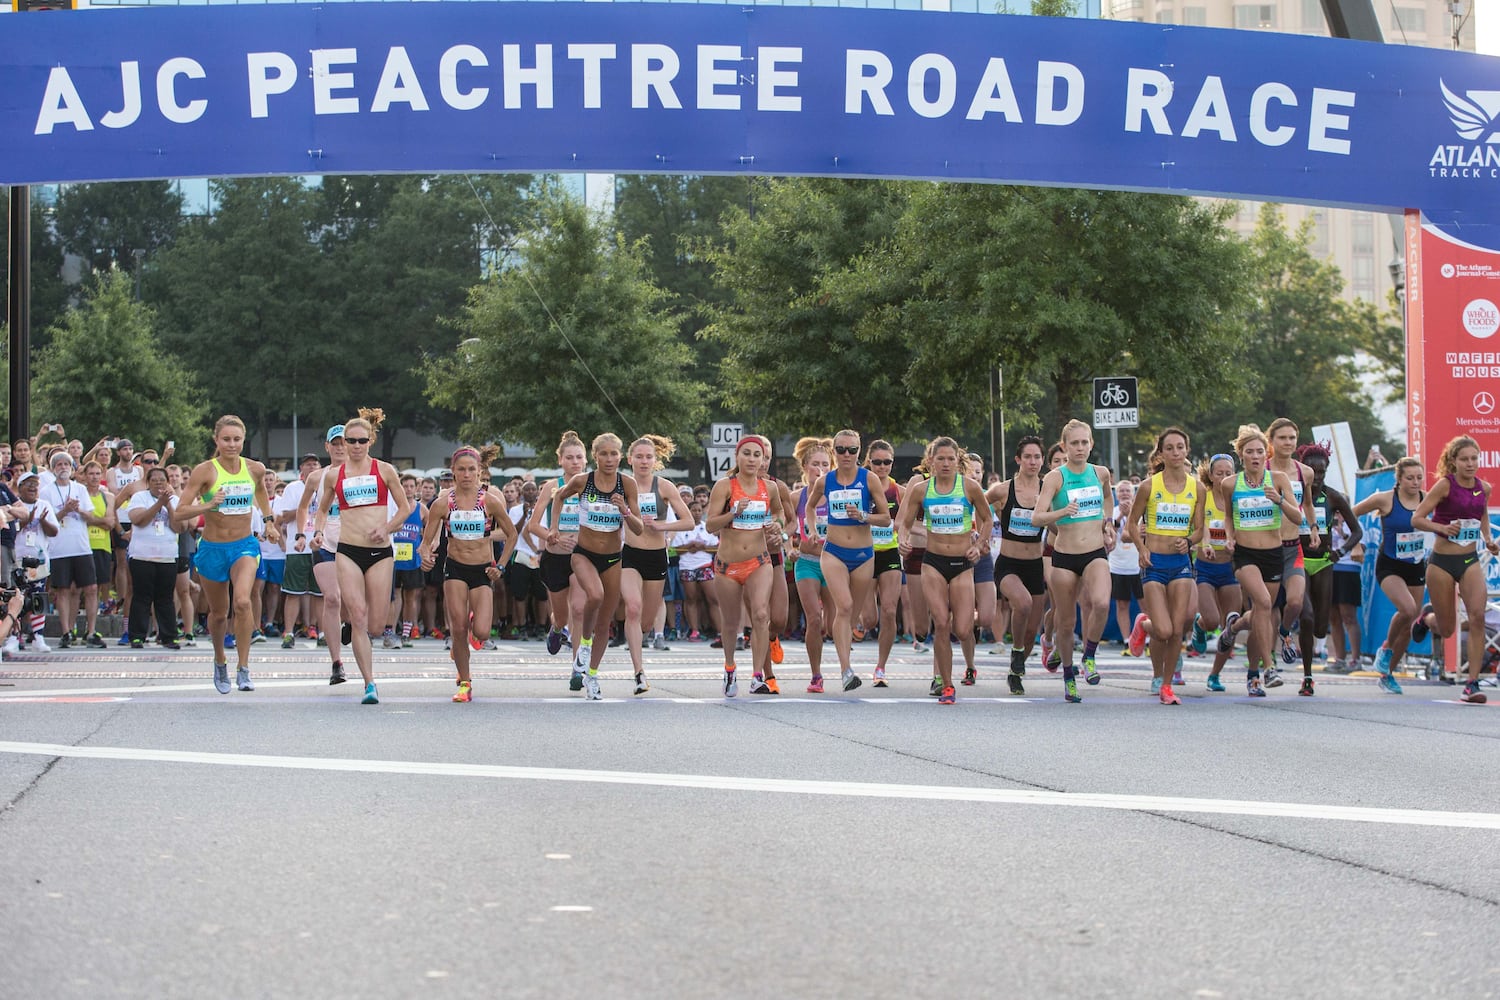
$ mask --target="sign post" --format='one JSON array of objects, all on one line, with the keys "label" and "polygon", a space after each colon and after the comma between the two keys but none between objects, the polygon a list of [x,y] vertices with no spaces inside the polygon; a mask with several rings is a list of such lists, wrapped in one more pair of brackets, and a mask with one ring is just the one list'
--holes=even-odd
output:
[{"label": "sign post", "polygon": [[1117,376],[1093,379],[1093,428],[1098,429],[1108,428],[1110,432],[1110,468],[1117,480],[1120,473],[1118,446],[1118,428],[1136,428],[1139,424],[1138,393],[1137,378],[1132,376]]},{"label": "sign post", "polygon": [[712,423],[706,451],[708,459],[710,483],[726,475],[733,464],[734,446],[746,433],[743,423]]}]

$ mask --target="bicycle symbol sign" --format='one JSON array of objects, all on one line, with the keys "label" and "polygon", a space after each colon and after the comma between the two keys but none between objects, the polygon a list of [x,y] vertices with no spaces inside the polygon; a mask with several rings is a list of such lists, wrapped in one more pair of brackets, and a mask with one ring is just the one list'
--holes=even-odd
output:
[{"label": "bicycle symbol sign", "polygon": [[1115,377],[1093,379],[1094,428],[1131,428],[1139,425],[1139,415],[1136,377]]}]

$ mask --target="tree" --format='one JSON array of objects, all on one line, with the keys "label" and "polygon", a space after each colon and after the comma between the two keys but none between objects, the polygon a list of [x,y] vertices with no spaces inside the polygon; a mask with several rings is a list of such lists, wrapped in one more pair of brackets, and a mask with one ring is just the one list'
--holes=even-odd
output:
[{"label": "tree", "polygon": [[468,439],[520,442],[546,452],[565,428],[577,429],[586,441],[601,431],[615,431],[625,440],[646,432],[665,433],[688,444],[702,431],[707,387],[687,375],[692,355],[677,339],[668,295],[651,280],[643,246],[616,238],[586,207],[545,186],[535,195],[538,223],[521,234],[512,264],[473,289],[455,324],[461,341],[456,351],[431,359],[423,366],[429,400],[472,415],[461,431]]},{"label": "tree", "polygon": [[173,180],[70,184],[61,186],[55,211],[57,231],[65,251],[83,259],[91,270],[121,269],[134,273],[144,260],[172,243],[182,223],[183,199]]},{"label": "tree", "polygon": [[182,459],[192,461],[205,454],[209,438],[207,406],[191,372],[164,351],[155,333],[155,311],[134,300],[133,277],[126,272],[99,274],[90,284],[86,298],[51,331],[51,343],[38,357],[33,385],[34,411],[43,420],[62,420],[71,434],[89,444],[105,435],[130,437],[143,447],[173,440]]},{"label": "tree", "polygon": [[296,178],[251,178],[211,182],[218,213],[211,217],[189,220],[173,245],[161,252],[145,278],[146,299],[160,308],[164,345],[196,373],[216,409],[241,415],[252,435],[261,432],[259,454],[267,453],[269,427],[296,414],[314,425],[350,416],[352,364],[364,349],[358,339],[334,340],[324,335],[341,304],[336,281],[318,250],[314,198]]},{"label": "tree", "polygon": [[755,427],[773,434],[826,432],[852,425],[868,435],[906,437],[920,430],[932,415],[903,383],[910,352],[900,332],[869,323],[870,314],[898,298],[888,286],[876,297],[846,294],[836,299],[832,290],[867,251],[891,237],[907,203],[912,185],[897,182],[792,178],[767,182],[756,199],[754,212],[732,207],[724,216],[722,240],[694,247],[714,269],[715,278],[731,296],[728,302],[710,307],[711,322],[701,334],[724,350],[720,380],[723,401],[730,411],[750,418]]},{"label": "tree", "polygon": [[[349,403],[376,402],[385,410],[389,429],[411,428],[419,433],[456,429],[462,416],[454,411],[435,409],[425,400],[419,363],[424,354],[451,352],[457,341],[455,328],[441,321],[461,311],[470,288],[481,279],[486,264],[510,251],[520,219],[529,211],[523,196],[532,179],[521,176],[488,176],[473,182],[463,176],[324,178],[320,191],[322,246],[327,264],[338,276],[337,305],[325,314],[325,336],[339,343],[360,345],[344,362],[364,398]],[[389,431],[379,436],[383,457],[390,459],[397,434]]]},{"label": "tree", "polygon": [[1250,395],[1245,402],[1212,401],[1188,406],[1165,395],[1160,403],[1166,416],[1195,431],[1206,449],[1218,450],[1233,437],[1239,424],[1253,422],[1263,427],[1280,415],[1292,419],[1307,437],[1314,425],[1347,420],[1356,442],[1384,443],[1384,431],[1371,409],[1361,381],[1357,352],[1368,348],[1379,339],[1383,322],[1374,308],[1349,304],[1342,297],[1344,282],[1337,268],[1311,254],[1311,221],[1289,234],[1279,206],[1265,204],[1248,244],[1252,257],[1246,277],[1251,296],[1243,340],[1245,352],[1238,373],[1223,387],[1240,386]]}]

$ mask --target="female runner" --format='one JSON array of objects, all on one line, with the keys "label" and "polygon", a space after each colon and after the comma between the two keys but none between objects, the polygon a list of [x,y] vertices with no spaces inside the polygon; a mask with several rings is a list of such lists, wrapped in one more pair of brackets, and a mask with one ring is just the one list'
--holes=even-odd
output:
[{"label": "female runner", "polygon": [[1042,530],[1031,522],[1041,488],[1041,468],[1044,460],[1042,440],[1035,436],[1025,436],[1018,442],[1015,457],[1018,471],[1012,479],[995,484],[986,492],[986,498],[997,513],[997,522],[1002,541],[995,569],[1001,594],[1010,608],[1011,618],[1010,668],[1007,677],[1010,693],[1024,696],[1025,665],[1046,609]]},{"label": "female runner", "polygon": [[939,704],[954,704],[956,700],[952,679],[952,642],[949,636],[955,628],[972,629],[974,610],[973,564],[981,552],[988,550],[992,526],[988,505],[978,482],[963,475],[966,456],[951,437],[937,437],[929,443],[925,463],[906,488],[900,531],[905,536],[921,511],[927,531],[927,544],[921,581],[934,625],[933,653],[940,687]]},{"label": "female runner", "polygon": [[1457,436],[1444,447],[1436,467],[1438,479],[1411,518],[1416,529],[1434,532],[1436,539],[1427,567],[1428,604],[1423,607],[1411,629],[1413,641],[1421,642],[1431,630],[1444,640],[1457,631],[1456,595],[1464,604],[1468,622],[1467,679],[1459,700],[1478,705],[1487,701],[1477,682],[1484,659],[1486,596],[1485,574],[1477,549],[1483,544],[1491,556],[1500,555],[1500,545],[1488,516],[1491,485],[1477,478],[1480,451],[1473,437]]},{"label": "female runner", "polygon": [[[1309,444],[1297,449],[1297,460],[1311,470],[1309,495],[1314,512],[1316,535],[1302,534],[1303,559],[1307,577],[1307,594],[1303,604],[1299,637],[1304,677],[1298,695],[1311,696],[1315,694],[1312,670],[1316,640],[1328,636],[1333,607],[1334,572],[1330,567],[1361,541],[1363,530],[1343,494],[1324,483],[1329,461],[1328,452],[1321,445]],[[1333,550],[1330,527],[1334,514],[1339,514],[1352,528],[1352,533],[1338,550]]]},{"label": "female runner", "polygon": [[[579,524],[579,502],[577,497],[567,498],[553,532],[552,498],[556,491],[584,472],[587,460],[583,443],[575,431],[567,430],[562,435],[555,453],[563,473],[555,480],[549,480],[543,485],[530,519],[523,530],[533,537],[535,546],[542,549],[539,566],[544,585],[548,593],[551,621],[546,643],[548,653],[555,656],[565,644],[570,644],[569,622],[572,575],[571,554],[577,543]],[[570,689],[576,691],[583,688],[582,674],[576,670],[571,673]]]},{"label": "female runner", "polygon": [[872,525],[890,526],[890,513],[883,491],[872,490],[869,471],[859,465],[860,439],[857,432],[845,428],[834,436],[834,468],[809,485],[806,503],[815,507],[826,498],[828,511],[828,534],[819,563],[834,605],[833,635],[840,666],[843,691],[858,689],[862,682],[852,667],[851,658],[855,610],[863,607],[874,584],[874,558]]},{"label": "female runner", "polygon": [[327,646],[331,659],[330,685],[343,684],[346,679],[341,657],[343,645],[352,641],[352,630],[346,626],[335,559],[340,536],[341,521],[339,504],[332,488],[337,468],[343,464],[348,456],[344,424],[339,424],[329,428],[325,435],[325,448],[331,463],[308,477],[298,504],[296,523],[308,526],[309,544],[313,553],[315,590],[322,598],[318,644]]},{"label": "female runner", "polygon": [[809,516],[807,500],[812,483],[821,480],[832,467],[833,443],[831,439],[803,437],[794,446],[794,457],[802,471],[802,481],[796,493],[795,509],[797,522],[798,556],[794,569],[794,577],[805,620],[804,642],[811,669],[811,679],[807,689],[808,693],[824,693],[821,661],[827,627],[824,616],[828,593],[821,565],[821,557],[828,526],[828,510],[826,502],[814,506]]},{"label": "female runner", "polygon": [[761,476],[769,455],[769,442],[756,435],[746,435],[735,445],[735,463],[726,477],[716,482],[710,494],[704,527],[720,539],[714,567],[721,616],[725,673],[723,688],[725,697],[736,697],[738,690],[735,659],[735,637],[739,635],[742,602],[748,597],[752,617],[751,663],[766,662],[769,651],[769,603],[773,571],[765,533],[769,524],[784,529],[784,518],[779,490],[772,490]]},{"label": "female runner", "polygon": [[[346,461],[324,472],[323,483],[329,496],[339,507],[339,533],[335,561],[341,605],[351,628],[351,645],[365,686],[362,704],[378,704],[378,696],[373,673],[371,636],[381,634],[388,614],[394,570],[392,536],[409,515],[411,506],[400,486],[399,475],[392,465],[370,457],[370,450],[385,416],[382,409],[361,407],[357,418],[345,422]],[[393,516],[387,509],[392,499],[397,507]]]},{"label": "female runner", "polygon": [[[903,578],[900,553],[894,525],[871,527],[875,563],[876,597],[878,601],[878,657],[873,676],[873,685],[878,688],[886,688],[886,665],[897,635],[897,612]],[[871,488],[883,494],[893,519],[898,515],[902,490],[891,477],[894,461],[894,448],[888,441],[877,439],[869,445],[866,454],[865,466],[873,476]]]},{"label": "female runner", "polygon": [[1142,606],[1150,621],[1153,684],[1163,705],[1181,705],[1173,689],[1173,672],[1193,610],[1194,586],[1190,552],[1202,532],[1203,508],[1199,501],[1199,485],[1188,466],[1189,444],[1187,433],[1171,426],[1160,433],[1147,463],[1153,474],[1136,494],[1129,515],[1127,530],[1136,545],[1143,586]]},{"label": "female runner", "polygon": [[209,607],[208,620],[214,651],[214,685],[221,695],[229,693],[225,640],[232,582],[237,660],[236,685],[242,692],[255,690],[248,670],[252,631],[251,594],[260,553],[259,542],[251,533],[251,508],[258,507],[267,518],[266,535],[272,542],[279,538],[263,483],[264,465],[241,457],[246,428],[238,416],[224,415],[214,427],[215,457],[196,466],[188,478],[186,492],[196,502],[180,504],[174,515],[179,527],[189,526],[201,515],[204,519],[203,534],[194,560]]},{"label": "female runner", "polygon": [[1423,485],[1426,473],[1420,460],[1404,456],[1395,465],[1396,485],[1394,489],[1373,494],[1358,503],[1353,512],[1357,517],[1373,512],[1381,517],[1381,540],[1376,562],[1376,583],[1395,608],[1387,635],[1375,658],[1375,666],[1380,675],[1377,683],[1388,693],[1401,694],[1402,690],[1394,675],[1406,651],[1423,600],[1427,574],[1429,535],[1413,524],[1413,516],[1424,500]]},{"label": "female runner", "polygon": [[[1267,468],[1286,475],[1291,483],[1293,499],[1302,510],[1301,524],[1283,523],[1281,534],[1285,567],[1283,575],[1282,594],[1283,607],[1278,629],[1281,659],[1289,665],[1296,661],[1298,653],[1297,644],[1291,637],[1292,630],[1298,628],[1307,587],[1307,579],[1301,537],[1309,535],[1310,546],[1317,548],[1320,543],[1318,527],[1314,523],[1311,493],[1307,486],[1312,476],[1311,470],[1293,456],[1297,448],[1298,426],[1286,417],[1280,417],[1272,421],[1266,433],[1272,454]],[[1265,687],[1272,688],[1280,686],[1283,682],[1272,656],[1265,677]]]},{"label": "female runner", "polygon": [[633,442],[629,450],[629,460],[635,484],[644,532],[636,533],[626,529],[619,586],[625,607],[625,632],[635,677],[634,694],[639,695],[650,689],[644,674],[642,655],[644,622],[654,624],[661,607],[667,572],[667,534],[687,530],[696,526],[692,516],[674,485],[657,474],[670,459],[676,447],[670,438],[647,434]]},{"label": "female runner", "polygon": [[[1047,591],[1045,605],[1043,633],[1041,643],[1041,654],[1045,668],[1049,672],[1056,672],[1062,663],[1056,644],[1056,622],[1053,610],[1056,606],[1051,587],[1051,579],[1054,551],[1053,541],[1056,531],[1043,531],[1043,546],[1042,555]],[[1048,473],[1060,467],[1066,460],[1065,448],[1058,441],[1048,448],[1045,465]]]},{"label": "female runner", "polygon": [[[1234,444],[1244,470],[1235,478],[1222,480],[1215,488],[1217,505],[1231,515],[1226,522],[1226,548],[1232,555],[1237,578],[1250,605],[1247,647],[1247,695],[1265,698],[1260,669],[1274,658],[1276,627],[1274,607],[1285,569],[1282,541],[1286,521],[1295,529],[1303,507],[1294,500],[1290,478],[1283,473],[1273,471],[1266,466],[1268,450],[1266,437],[1254,424],[1241,426]],[[1242,616],[1231,612],[1221,633],[1219,649],[1226,652],[1232,647],[1235,621]]]},{"label": "female runner", "polygon": [[516,530],[508,515],[502,493],[490,488],[485,472],[500,450],[492,444],[482,450],[462,446],[453,453],[451,464],[455,485],[439,495],[431,510],[421,544],[421,560],[424,571],[435,567],[437,541],[446,527],[449,546],[444,564],[444,601],[447,612],[452,655],[457,672],[457,691],[452,698],[453,703],[472,702],[472,681],[470,669],[471,633],[487,636],[492,628],[494,591],[490,585],[502,575],[490,536],[497,528],[504,536],[504,559],[516,550]]},{"label": "female runner", "polygon": [[[550,505],[551,524],[560,524],[566,501],[575,496],[579,497],[579,529],[570,560],[573,577],[568,618],[577,627],[573,640],[573,672],[582,675],[586,699],[601,700],[597,671],[607,647],[610,626],[620,594],[620,573],[623,547],[622,528],[641,535],[646,530],[639,514],[636,483],[620,473],[621,441],[615,434],[598,434],[591,445],[596,471],[575,475],[553,494]],[[561,529],[557,527],[548,536],[549,547],[560,539]]]},{"label": "female runner", "polygon": [[1112,498],[1110,470],[1087,461],[1094,445],[1090,428],[1079,420],[1069,420],[1061,435],[1067,461],[1044,478],[1032,524],[1055,528],[1053,564],[1048,578],[1054,602],[1054,627],[1064,675],[1065,699],[1077,704],[1080,700],[1073,661],[1073,616],[1075,603],[1082,611],[1084,638],[1082,665],[1086,682],[1092,685],[1100,683],[1095,657],[1109,608],[1110,580],[1107,552],[1115,543],[1113,519],[1105,516],[1105,504]]},{"label": "female runner", "polygon": [[[1195,573],[1198,590],[1198,609],[1193,628],[1193,642],[1200,653],[1206,651],[1208,632],[1226,625],[1230,615],[1239,616],[1243,608],[1242,590],[1235,576],[1232,558],[1227,549],[1226,515],[1217,498],[1216,488],[1221,481],[1234,479],[1236,472],[1234,456],[1219,452],[1198,468],[1200,504],[1203,508],[1201,520],[1204,528],[1195,563]],[[1206,685],[1209,691],[1222,692],[1226,690],[1219,676],[1233,646],[1233,632],[1227,645],[1216,647],[1215,657]]]}]

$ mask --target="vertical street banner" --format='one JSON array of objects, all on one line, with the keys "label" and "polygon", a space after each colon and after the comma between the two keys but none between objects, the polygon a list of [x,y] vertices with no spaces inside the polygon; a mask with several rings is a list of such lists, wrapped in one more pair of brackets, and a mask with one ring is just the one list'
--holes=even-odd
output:
[{"label": "vertical street banner", "polygon": [[1479,443],[1481,477],[1493,483],[1500,479],[1500,252],[1469,245],[1425,222],[1417,211],[1407,212],[1406,237],[1408,336],[1408,452],[1432,469],[1445,443],[1457,435],[1469,435]]}]

